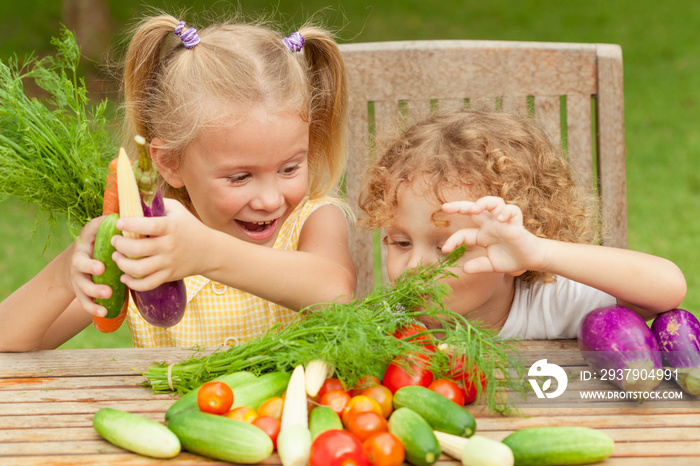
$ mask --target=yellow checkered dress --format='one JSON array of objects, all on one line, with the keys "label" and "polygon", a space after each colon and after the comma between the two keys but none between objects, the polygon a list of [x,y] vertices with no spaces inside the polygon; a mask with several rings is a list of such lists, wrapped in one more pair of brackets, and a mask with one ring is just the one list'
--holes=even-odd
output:
[{"label": "yellow checkered dress", "polygon": [[[287,325],[296,313],[279,305],[234,288],[214,282],[202,276],[185,277],[188,303],[183,319],[175,326],[168,328],[159,328],[148,323],[141,317],[132,299],[129,304],[127,321],[135,347],[158,347],[167,346],[188,347],[197,345],[208,346],[220,346],[228,339],[228,343],[242,342],[259,336],[277,322]],[[325,197],[319,199],[302,201],[283,225],[273,247],[284,250],[297,250],[300,232],[306,218],[319,207],[330,204],[338,204],[331,198]]]}]

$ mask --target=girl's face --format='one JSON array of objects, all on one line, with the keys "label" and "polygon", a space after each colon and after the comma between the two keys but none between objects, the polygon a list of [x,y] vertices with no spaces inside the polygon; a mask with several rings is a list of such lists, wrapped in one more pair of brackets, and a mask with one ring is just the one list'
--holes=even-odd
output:
[{"label": "girl's face", "polygon": [[308,182],[307,154],[309,145],[309,123],[293,112],[272,114],[260,108],[233,124],[202,131],[187,147],[177,170],[182,184],[186,187],[197,215],[208,226],[248,242],[268,246],[273,245],[283,223],[306,195]]},{"label": "girl's face", "polygon": [[[398,205],[391,223],[385,227],[388,251],[387,262],[387,270],[389,279],[394,282],[402,272],[419,264],[427,265],[436,262],[443,256],[441,249],[447,239],[458,230],[476,226],[469,216],[458,214],[446,214],[441,211],[441,204],[432,193],[427,191],[422,180],[418,179],[409,184],[400,185],[397,192]],[[453,311],[499,329],[505,321],[513,298],[514,288],[513,277],[507,274],[495,273],[465,274],[460,266],[466,259],[485,255],[484,247],[470,246],[455,267],[450,270],[458,276],[446,280],[452,290],[452,295],[446,302],[447,307]],[[467,189],[444,189],[442,193],[446,202],[461,200],[474,200]],[[435,217],[438,222],[432,220],[435,212],[440,212]],[[443,226],[445,221],[449,222],[449,226]],[[425,322],[430,328],[432,323]]]}]

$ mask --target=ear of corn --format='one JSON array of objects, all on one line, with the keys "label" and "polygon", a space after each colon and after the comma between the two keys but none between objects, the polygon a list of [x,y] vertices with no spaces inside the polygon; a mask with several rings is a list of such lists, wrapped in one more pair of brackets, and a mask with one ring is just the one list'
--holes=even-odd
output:
[{"label": "ear of corn", "polygon": [[484,466],[514,466],[514,456],[512,451],[508,446],[503,443],[483,436],[475,435],[469,438],[462,437],[437,431],[433,431],[436,437],[444,454],[461,461],[463,465]]},{"label": "ear of corn", "polygon": [[[143,217],[143,210],[135,177],[132,168],[131,162],[123,148],[120,148],[117,166],[117,173],[118,193],[121,217]],[[139,238],[140,235],[124,231],[123,236],[130,238]]]},{"label": "ear of corn", "polygon": [[329,365],[325,361],[318,359],[320,360],[312,360],[307,364],[305,372],[305,379],[306,393],[311,397],[315,397],[319,392],[325,380],[331,376],[334,370],[333,366]]},{"label": "ear of corn", "polygon": [[299,365],[294,370],[290,379],[285,397],[285,401],[282,416],[280,432],[277,441],[277,448],[280,459],[283,466],[307,466],[311,444],[311,436],[308,426],[308,413],[305,382],[305,373],[303,365]]}]

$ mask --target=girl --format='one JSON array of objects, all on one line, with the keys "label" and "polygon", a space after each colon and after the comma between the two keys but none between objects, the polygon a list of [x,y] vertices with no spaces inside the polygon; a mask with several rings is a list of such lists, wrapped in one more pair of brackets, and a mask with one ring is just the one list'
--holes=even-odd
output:
[{"label": "girl", "polygon": [[413,125],[389,141],[386,148],[371,166],[360,200],[366,226],[384,228],[386,235],[388,276],[392,281],[403,271],[420,263],[429,264],[462,244],[467,245],[467,251],[458,264],[457,278],[449,281],[453,293],[448,303],[450,309],[497,330],[502,337],[533,339],[574,338],[581,318],[588,312],[600,306],[620,303],[633,309],[646,319],[680,305],[686,293],[686,283],[680,269],[667,260],[638,252],[595,245],[595,235],[592,229],[593,203],[580,194],[561,154],[531,119],[522,119],[503,113],[458,110],[431,116]]},{"label": "girl", "polygon": [[[156,218],[121,218],[117,227],[149,237],[140,240],[114,237],[116,263],[125,273],[121,280],[134,290],[149,290],[164,282],[185,278],[189,303],[182,322],[166,330],[146,323],[131,302],[127,320],[135,346],[167,346],[220,345],[230,337],[241,342],[259,335],[276,323],[287,324],[299,309],[317,303],[353,297],[355,282],[354,268],[348,247],[348,227],[341,202],[327,195],[335,186],[344,167],[345,88],[343,63],[337,45],[325,30],[308,26],[286,38],[263,26],[230,22],[196,31],[169,15],[147,18],[136,29],[128,49],[124,77],[127,141],[138,133],[150,141],[151,156],[162,178],[168,216]],[[0,305],[0,349],[9,352],[58,347],[90,323],[92,315],[102,316],[107,311],[92,300],[112,294],[109,286],[93,284],[90,274],[101,274],[105,265],[91,258],[92,246],[100,219],[87,223],[77,240],[35,278]]]}]

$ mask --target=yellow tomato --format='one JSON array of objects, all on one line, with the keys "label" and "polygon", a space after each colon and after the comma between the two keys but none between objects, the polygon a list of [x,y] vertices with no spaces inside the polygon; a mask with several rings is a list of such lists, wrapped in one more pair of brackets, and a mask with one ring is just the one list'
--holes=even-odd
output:
[{"label": "yellow tomato", "polygon": [[273,397],[263,402],[258,408],[256,413],[260,416],[269,416],[274,418],[278,420],[281,420],[282,413],[284,401],[281,397]]}]

